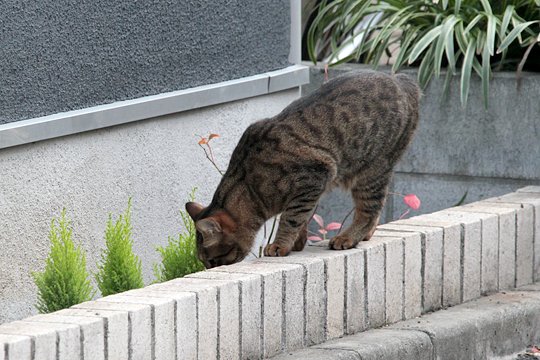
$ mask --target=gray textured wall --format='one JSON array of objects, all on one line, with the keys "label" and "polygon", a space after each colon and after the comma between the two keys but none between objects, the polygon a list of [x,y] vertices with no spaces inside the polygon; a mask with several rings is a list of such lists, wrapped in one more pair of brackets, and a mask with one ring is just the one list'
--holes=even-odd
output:
[{"label": "gray textured wall", "polygon": [[84,1],[46,0],[37,1],[3,0],[0,4],[0,21],[2,32],[0,44],[0,124],[39,116],[192,87],[256,74],[288,66],[290,19],[289,0],[268,0],[252,1],[230,0],[188,0],[176,1],[154,0],[106,0]]},{"label": "gray textured wall", "polygon": [[95,270],[100,251],[104,246],[104,234],[108,213],[118,214],[124,211],[129,197],[133,197],[132,216],[134,251],[142,259],[145,283],[153,282],[152,263],[160,261],[155,246],[166,245],[168,235],[176,235],[182,227],[178,210],[183,208],[187,195],[194,186],[198,186],[197,201],[208,204],[221,177],[208,161],[197,144],[198,138],[195,134],[219,133],[221,137],[213,141],[213,149],[219,166],[225,169],[235,146],[246,127],[254,121],[274,115],[299,96],[299,88],[205,108],[39,142],[0,150],[1,183],[0,190],[0,323],[26,317],[35,312],[36,290],[29,272],[43,269],[50,244],[47,237],[51,219],[59,215],[62,208],[66,208],[68,216],[73,220],[74,240],[81,243],[87,251],[87,261],[90,272]]},{"label": "gray textured wall", "polygon": [[[504,194],[530,184],[540,184],[540,103],[537,98],[540,91],[540,74],[527,74],[523,77],[520,91],[516,90],[515,73],[495,73],[490,86],[490,105],[487,111],[483,105],[480,79],[473,77],[468,105],[466,109],[461,108],[459,96],[459,76],[455,76],[448,99],[442,99],[443,79],[433,80],[425,90],[421,103],[419,128],[409,149],[396,167],[391,191],[399,193],[416,193],[422,201],[422,208],[415,214],[432,212],[453,206],[468,191],[466,202],[472,202],[480,199]],[[340,221],[352,207],[350,195],[336,190],[322,200],[318,211],[330,221]],[[390,195],[382,221],[387,222],[398,218],[407,208],[399,196]],[[320,86],[324,78],[322,68],[311,68],[311,84],[303,87],[303,94],[308,93]],[[330,78],[348,71],[367,69],[365,65],[346,64],[329,70]],[[405,70],[415,77],[416,73],[411,70]]]}]

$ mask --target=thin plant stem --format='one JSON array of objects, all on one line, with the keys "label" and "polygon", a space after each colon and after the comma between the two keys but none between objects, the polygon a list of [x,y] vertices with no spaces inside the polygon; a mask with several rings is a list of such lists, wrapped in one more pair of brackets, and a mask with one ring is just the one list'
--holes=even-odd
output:
[{"label": "thin plant stem", "polygon": [[338,234],[340,234],[342,229],[345,222],[352,213],[355,208],[352,208],[345,217],[341,223],[341,225],[339,229]]},{"label": "thin plant stem", "polygon": [[402,213],[398,219],[399,220],[400,220],[408,214],[410,213],[410,209],[407,209],[403,214]]},{"label": "thin plant stem", "polygon": [[224,175],[224,172],[221,170],[219,168],[215,162],[212,159],[209,155],[207,150],[200,144],[199,145],[203,150],[207,159],[209,160],[216,169],[221,175]]}]

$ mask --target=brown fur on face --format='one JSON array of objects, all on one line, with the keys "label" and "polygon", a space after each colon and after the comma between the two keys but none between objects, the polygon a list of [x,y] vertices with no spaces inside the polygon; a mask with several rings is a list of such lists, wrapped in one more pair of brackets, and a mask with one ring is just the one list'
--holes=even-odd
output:
[{"label": "brown fur on face", "polygon": [[225,210],[216,211],[209,216],[199,219],[205,209],[201,204],[190,202],[185,205],[187,211],[194,221],[197,233],[197,245],[198,257],[204,264],[208,268],[235,263],[243,260],[249,252],[250,248],[242,247],[240,243],[236,241],[238,236],[237,232],[238,228],[237,224]]},{"label": "brown fur on face", "polygon": [[321,195],[337,185],[350,190],[355,204],[353,224],[330,241],[330,249],[340,250],[354,247],[360,241],[369,240],[375,228],[387,194],[387,188],[395,165],[411,140],[417,126],[420,92],[418,86],[409,77],[399,74],[394,76],[373,71],[351,72],[327,82],[317,91],[292,103],[274,118],[258,121],[247,128],[233,152],[229,165],[208,207],[193,203],[186,204],[186,208],[196,224],[198,255],[207,268],[241,261],[250,251],[256,234],[265,221],[280,213],[281,217],[274,242],[264,249],[265,256],[285,256],[292,250],[301,251],[305,245],[307,223]]}]

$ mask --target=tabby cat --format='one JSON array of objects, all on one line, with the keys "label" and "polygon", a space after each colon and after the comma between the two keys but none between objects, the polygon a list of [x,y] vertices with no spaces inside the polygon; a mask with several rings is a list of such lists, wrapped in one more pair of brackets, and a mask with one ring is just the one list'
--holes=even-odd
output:
[{"label": "tabby cat", "polygon": [[208,207],[191,202],[185,205],[196,226],[198,255],[207,268],[240,262],[251,250],[256,234],[266,220],[281,212],[281,216],[275,240],[264,249],[265,256],[286,256],[291,250],[302,251],[307,239],[307,224],[318,201],[323,193],[337,186],[350,190],[356,206],[352,225],[330,240],[330,249],[350,249],[361,241],[369,240],[375,230],[386,196],[393,168],[409,143],[417,126],[420,91],[415,82],[405,75],[390,75],[373,71],[350,72],[327,82],[315,92],[292,103],[275,117],[258,121],[247,128],[233,152],[229,165]]}]

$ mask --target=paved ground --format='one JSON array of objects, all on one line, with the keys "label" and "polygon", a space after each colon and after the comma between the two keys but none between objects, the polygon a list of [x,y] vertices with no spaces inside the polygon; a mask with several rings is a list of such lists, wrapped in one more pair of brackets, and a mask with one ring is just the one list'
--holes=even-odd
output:
[{"label": "paved ground", "polygon": [[540,285],[536,284],[521,288],[517,291],[501,293],[481,298],[467,303],[381,328],[326,342],[306,349],[275,357],[275,360],[295,359],[299,360],[338,359],[342,360],[395,359],[409,360],[438,359],[507,359],[526,360],[539,359],[530,346],[540,343]]}]

